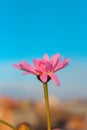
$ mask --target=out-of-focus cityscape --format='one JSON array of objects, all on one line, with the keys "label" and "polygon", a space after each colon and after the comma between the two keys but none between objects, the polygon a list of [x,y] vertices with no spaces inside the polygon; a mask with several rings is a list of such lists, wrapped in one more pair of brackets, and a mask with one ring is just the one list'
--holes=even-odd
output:
[{"label": "out-of-focus cityscape", "polygon": [[[29,122],[32,128],[32,130],[45,130],[47,129],[46,122],[46,116],[44,100],[36,100],[38,101],[30,100],[19,100],[4,96],[0,98],[0,118],[16,126],[20,123],[25,122]],[[65,130],[87,130],[87,100],[85,99],[62,100],[60,100],[53,96],[52,95],[49,99],[50,108],[51,118],[52,129]],[[11,130],[9,127],[4,125],[5,124],[0,124],[0,130]]]}]

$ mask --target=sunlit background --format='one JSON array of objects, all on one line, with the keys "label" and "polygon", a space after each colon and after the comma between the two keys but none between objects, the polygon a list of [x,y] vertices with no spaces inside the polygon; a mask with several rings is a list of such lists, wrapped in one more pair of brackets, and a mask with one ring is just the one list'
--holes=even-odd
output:
[{"label": "sunlit background", "polygon": [[65,58],[71,58],[71,63],[65,68],[56,73],[58,75],[60,82],[60,87],[57,87],[51,80],[49,83],[49,94],[54,95],[60,99],[75,98],[87,98],[87,6],[87,2],[80,0],[72,0],[74,1],[66,0],[60,0],[62,1],[54,0],[31,0],[33,1],[27,0],[4,0],[0,2],[0,96],[5,96],[3,95],[10,96],[15,98],[19,98],[39,99],[43,97],[43,91],[42,84],[38,81],[36,77],[32,75],[28,75],[24,76],[22,75],[22,71],[15,69],[12,65],[21,61],[26,61],[33,65],[32,60],[36,58],[42,58],[44,54],[48,54],[50,57],[54,54],[59,53]]}]

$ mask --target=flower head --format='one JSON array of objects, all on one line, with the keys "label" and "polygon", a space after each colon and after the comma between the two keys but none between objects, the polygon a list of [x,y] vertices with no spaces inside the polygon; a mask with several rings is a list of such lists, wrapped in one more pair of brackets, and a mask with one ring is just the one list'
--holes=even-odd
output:
[{"label": "flower head", "polygon": [[46,53],[43,58],[44,59],[37,59],[33,60],[33,62],[34,66],[32,66],[28,63],[24,61],[25,62],[21,62],[17,64],[14,64],[13,66],[24,71],[23,75],[24,74],[32,74],[36,75],[41,82],[45,83],[49,81],[51,79],[55,82],[58,87],[60,84],[58,78],[54,73],[59,70],[67,66],[70,61],[70,59],[63,59],[63,61],[60,57],[60,54],[53,55],[50,59]]}]

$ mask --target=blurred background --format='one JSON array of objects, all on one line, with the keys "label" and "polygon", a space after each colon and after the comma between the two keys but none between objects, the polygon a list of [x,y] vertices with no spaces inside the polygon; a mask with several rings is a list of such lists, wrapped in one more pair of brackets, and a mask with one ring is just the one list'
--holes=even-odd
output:
[{"label": "blurred background", "polygon": [[[43,94],[43,89],[42,84],[38,81],[36,77],[32,75],[23,76],[21,71],[14,68],[12,65],[21,61],[26,61],[33,65],[32,60],[38,58],[43,58],[43,54],[48,54],[50,58],[53,54],[60,53],[62,57],[71,58],[71,63],[64,69],[56,73],[60,81],[60,87],[58,87],[51,81],[48,83],[49,87],[50,105],[52,113],[52,127],[55,128],[55,127],[60,128],[78,130],[87,129],[85,124],[87,120],[87,75],[87,7],[87,1],[77,0],[70,1],[68,0],[64,1],[64,0],[60,1],[54,0],[46,0],[42,1],[38,0],[37,1],[33,0],[32,1],[28,0],[4,0],[0,2],[0,117],[16,125],[20,122],[25,121],[29,121],[33,128],[34,129],[46,129],[46,124],[45,115],[43,115],[42,110],[45,111],[44,105]],[[5,129],[7,130],[7,128],[2,128],[6,126],[0,125],[0,130]],[[30,115],[27,117],[28,113]]]}]

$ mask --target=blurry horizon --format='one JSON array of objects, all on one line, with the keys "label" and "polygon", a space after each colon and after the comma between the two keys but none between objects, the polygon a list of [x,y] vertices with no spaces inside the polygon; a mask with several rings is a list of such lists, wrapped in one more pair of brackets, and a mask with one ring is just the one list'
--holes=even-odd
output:
[{"label": "blurry horizon", "polygon": [[0,19],[1,17],[0,24],[0,96],[7,95],[12,96],[18,98],[32,98],[36,99],[43,98],[43,91],[42,84],[37,80],[35,76],[29,75],[23,76],[22,71],[15,69],[12,65],[21,61],[26,61],[32,64],[32,60],[36,58],[42,58],[44,54],[48,54],[50,57],[56,53],[60,53],[63,57],[67,58],[71,58],[71,63],[65,68],[56,73],[58,75],[60,83],[60,87],[57,87],[51,80],[49,83],[49,94],[55,96],[60,99],[71,98],[87,98],[87,78],[86,80],[87,72],[87,10],[86,6],[87,2],[86,1],[78,0],[69,1],[69,0],[64,1],[50,0],[46,0],[42,1],[38,0],[37,1],[33,0],[34,1],[22,0],[23,1],[17,0],[13,1],[9,0],[4,0],[0,2]]}]

